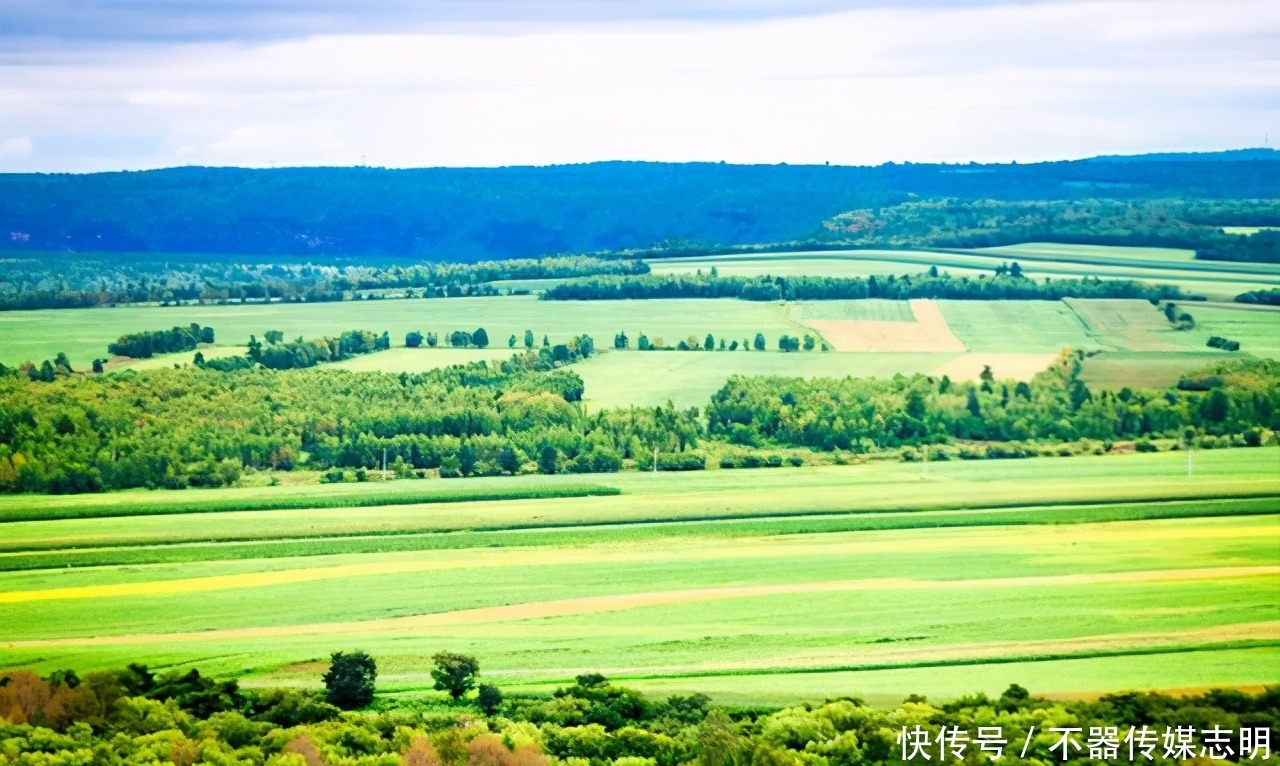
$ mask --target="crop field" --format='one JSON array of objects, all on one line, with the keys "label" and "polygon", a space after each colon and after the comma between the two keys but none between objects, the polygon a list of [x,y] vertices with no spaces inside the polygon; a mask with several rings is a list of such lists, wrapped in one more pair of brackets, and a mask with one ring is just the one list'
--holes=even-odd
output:
[{"label": "crop field", "polygon": [[[1014,680],[1043,693],[1078,694],[1141,686],[1252,685],[1280,681],[1280,477],[1273,470],[1280,448],[1199,452],[1193,479],[1176,453],[918,465],[886,463],[828,467],[591,476],[618,495],[545,498],[556,486],[581,485],[580,477],[554,476],[181,492],[190,512],[156,516],[156,504],[174,503],[175,493],[1,499],[0,666],[110,668],[143,658],[153,667],[188,666],[254,683],[317,684],[322,658],[334,649],[359,648],[378,656],[382,690],[427,694],[429,655],[443,648],[472,653],[503,689],[539,691],[591,670],[651,693],[701,690],[722,701],[779,704],[803,698],[852,693],[886,705],[914,692],[941,698],[974,691],[997,693]],[[435,483],[460,494],[450,503],[321,507],[328,498],[403,499]],[[545,497],[467,500],[498,486]],[[292,498],[303,505],[282,510],[247,510],[267,497]],[[16,515],[42,510],[60,517],[14,522]]]},{"label": "crop field", "polygon": [[[912,300],[907,302],[878,301],[868,302],[872,311],[847,312],[847,308],[856,308],[861,301],[842,301],[843,306],[836,306],[837,314],[874,317],[878,318],[827,318],[823,315],[802,320],[806,327],[816,330],[836,351],[857,352],[885,352],[902,351],[925,352],[963,352],[967,347],[952,332],[941,312],[937,300]],[[896,303],[896,311],[885,310]]]},{"label": "crop field", "polygon": [[1099,344],[1089,333],[1080,318],[1064,302],[1042,301],[966,301],[944,300],[938,302],[942,315],[954,334],[970,351],[989,352],[1055,353],[1064,348],[1092,350],[1099,348]]},{"label": "crop field", "polygon": [[975,249],[976,252],[1006,257],[1064,258],[1103,263],[1110,261],[1142,261],[1160,264],[1175,262],[1190,263],[1194,261],[1195,250],[1169,248],[1105,246],[1033,242],[996,247]]},{"label": "crop field", "polygon": [[781,275],[800,274],[836,276],[859,276],[920,273],[932,266],[957,275],[989,274],[1000,265],[1017,259],[1027,275],[1038,279],[1095,277],[1134,280],[1177,285],[1191,294],[1203,295],[1212,300],[1229,301],[1242,292],[1280,286],[1280,268],[1266,264],[1195,261],[1190,250],[1026,243],[998,248],[947,251],[871,250],[807,251],[732,255],[650,260],[651,267],[656,273],[705,271],[714,265],[720,273],[744,276],[763,274]]}]

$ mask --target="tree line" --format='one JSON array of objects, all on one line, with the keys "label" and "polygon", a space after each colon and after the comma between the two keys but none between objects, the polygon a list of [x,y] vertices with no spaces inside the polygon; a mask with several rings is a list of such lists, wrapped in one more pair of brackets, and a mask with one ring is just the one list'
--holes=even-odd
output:
[{"label": "tree line", "polygon": [[[648,273],[650,267],[642,261],[588,256],[564,256],[467,263],[431,263],[363,262],[356,264],[326,263],[262,263],[215,260],[169,260],[122,257],[109,260],[62,254],[44,254],[40,258],[14,259],[0,274],[0,311],[113,306],[144,303],[165,305],[258,302],[326,302],[379,298],[389,290],[401,290],[405,298],[479,297],[503,295],[504,290],[489,283],[514,280],[562,279],[602,274],[635,275]],[[506,288],[505,293],[519,292],[521,288]]]},{"label": "tree line", "polygon": [[[1092,391],[1079,377],[1083,353],[1065,353],[1052,368],[1028,382],[1001,381],[988,369],[975,384],[919,375],[879,379],[732,376],[705,408],[633,407],[586,412],[580,405],[584,384],[569,365],[595,351],[591,338],[580,336],[567,343],[514,355],[509,360],[471,363],[418,374],[253,368],[222,372],[211,366],[100,376],[65,376],[46,383],[7,369],[0,382],[0,491],[59,493],[138,487],[216,486],[236,481],[243,470],[371,469],[390,459],[400,475],[433,470],[442,476],[613,472],[627,465],[668,471],[704,468],[708,455],[728,450],[794,449],[843,453],[910,451],[934,445],[941,456],[990,457],[1053,454],[1083,440],[1183,439],[1188,430],[1204,437],[1260,445],[1280,426],[1280,362],[1242,358],[1214,365],[1166,390]],[[359,339],[366,344],[379,340],[369,333]]]},{"label": "tree line", "polygon": [[951,199],[912,201],[884,207],[849,210],[825,221],[818,240],[858,247],[981,248],[1042,241],[1099,245],[1171,247],[1195,250],[1197,259],[1250,262],[1280,263],[1280,232],[1262,231],[1252,235],[1227,234],[1221,227],[1235,225],[1275,225],[1280,222],[1280,200],[1164,199],[1114,199],[1043,200]]},{"label": "tree line", "polygon": [[[1117,758],[1082,748],[1127,748],[1123,738],[1130,727],[1155,731],[1154,764],[1170,764],[1189,760],[1163,749],[1165,732],[1190,731],[1189,752],[1198,755],[1217,731],[1229,735],[1214,748],[1222,763],[1262,763],[1273,757],[1280,725],[1280,687],[1251,693],[1221,688],[1174,695],[1151,692],[1119,692],[1088,699],[1045,699],[1014,683],[997,696],[975,693],[938,703],[913,694],[893,709],[880,709],[848,696],[779,709],[751,706],[719,707],[700,692],[652,698],[596,672],[582,673],[544,697],[504,694],[495,684],[479,683],[480,663],[473,657],[443,650],[433,655],[429,673],[440,696],[424,699],[375,700],[377,662],[368,654],[357,651],[332,653],[320,689],[241,688],[235,681],[207,677],[197,669],[156,672],[141,664],[80,675],[73,670],[56,670],[43,677],[26,668],[0,672],[0,751],[17,766],[81,766],[85,764],[198,763],[270,766],[869,766],[873,764],[952,763],[931,743],[928,762],[905,745],[905,732],[950,730],[977,738],[981,727],[998,727],[1002,759],[1038,763],[1062,762],[1053,748],[1061,736],[1049,727],[1070,727],[1078,731],[1080,752],[1072,750],[1072,762],[1103,765]],[[988,761],[975,740],[966,751]]]},{"label": "tree line", "polygon": [[1133,298],[1151,300],[1192,299],[1175,286],[1146,284],[1129,280],[1073,279],[1047,279],[1041,282],[1008,272],[991,276],[955,276],[938,272],[935,268],[924,274],[876,277],[767,276],[741,277],[712,274],[671,274],[630,277],[594,277],[559,284],[543,292],[542,300],[604,300],[730,298],[753,301],[800,300],[916,299],[991,300],[1059,300],[1063,298]]}]

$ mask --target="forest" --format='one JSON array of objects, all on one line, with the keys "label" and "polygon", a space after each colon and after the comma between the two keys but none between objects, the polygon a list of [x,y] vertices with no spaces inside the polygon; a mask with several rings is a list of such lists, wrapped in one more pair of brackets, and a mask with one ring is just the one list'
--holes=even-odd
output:
[{"label": "forest", "polygon": [[1280,232],[1263,231],[1250,235],[1224,234],[1222,226],[1241,225],[1274,225],[1280,221],[1280,200],[1115,199],[1039,200],[1024,201],[947,199],[912,202],[884,207],[849,210],[824,222],[821,240],[853,246],[978,248],[1041,241],[1096,245],[1149,246],[1194,249],[1199,259],[1252,262],[1280,263]]},{"label": "forest", "polygon": [[[824,223],[848,211],[877,210],[920,200],[982,200],[1015,201],[1080,200],[1104,196],[1118,201],[1172,199],[1255,200],[1276,198],[1280,154],[1268,149],[1241,153],[1082,160],[1028,164],[887,164],[873,167],[611,162],[543,167],[393,169],[371,168],[309,168],[257,169],[189,167],[126,173],[64,174],[0,174],[0,249],[4,251],[271,255],[268,262],[348,256],[377,256],[416,260],[469,261],[688,245],[700,247],[784,242],[820,238]],[[1211,221],[1211,225],[1275,225],[1274,206],[1270,214]],[[851,237],[853,232],[833,230],[831,237]]]},{"label": "forest", "polygon": [[1115,298],[1144,299],[1156,303],[1163,300],[1196,300],[1174,286],[1147,284],[1130,280],[1057,279],[1038,282],[1023,275],[1015,261],[1007,270],[1002,267],[992,276],[969,277],[940,274],[935,267],[923,275],[850,277],[802,276],[778,277],[721,277],[712,269],[709,273],[649,275],[629,277],[595,277],[557,284],[542,293],[541,300],[620,300],[688,298],[734,298],[753,301],[837,300],[878,299],[902,300],[919,298],[971,300],[1059,300],[1063,298]]},{"label": "forest", "polygon": [[[1196,760],[1230,763],[1268,763],[1280,738],[1280,688],[1253,693],[1223,689],[1174,696],[1151,692],[1115,693],[1088,699],[1049,700],[1013,683],[998,698],[976,693],[938,704],[913,694],[891,711],[871,707],[851,696],[780,709],[722,708],[700,693],[652,700],[597,673],[586,673],[545,696],[505,696],[497,685],[486,683],[475,659],[450,652],[437,652],[431,674],[451,701],[374,700],[377,660],[361,652],[332,654],[322,690],[251,688],[201,675],[197,669],[154,672],[142,664],[80,675],[58,670],[44,678],[29,670],[0,671],[0,758],[17,766],[105,766],[160,763],[248,764],[255,766],[852,766],[911,763],[976,762],[1048,763],[1062,761],[1063,729],[1072,729],[1070,761],[1083,764],[1116,763],[1136,744],[1131,762],[1167,764]],[[942,730],[955,731],[954,738],[939,739]]]},{"label": "forest", "polygon": [[796,455],[894,453],[910,461],[929,445],[931,460],[1073,454],[1117,440],[1138,440],[1155,450],[1154,440],[1210,446],[1261,446],[1280,428],[1280,362],[1249,359],[1227,361],[1183,377],[1178,386],[1165,390],[1092,391],[1079,379],[1082,352],[1068,353],[1029,383],[997,380],[987,370],[978,384],[920,375],[887,379],[733,377],[713,396],[705,411],[671,407],[608,409],[587,413],[580,405],[584,384],[570,365],[592,352],[595,343],[581,335],[572,342],[518,354],[503,362],[477,362],[417,374],[252,368],[220,371],[208,364],[177,369],[92,375],[32,375],[0,369],[0,492],[86,493],[128,487],[203,487],[234,483],[245,470],[338,470],[330,480],[346,480],[345,469],[373,469],[389,459],[398,477],[609,472],[655,460],[659,470],[697,470],[724,455],[758,452],[760,462],[783,449]]}]

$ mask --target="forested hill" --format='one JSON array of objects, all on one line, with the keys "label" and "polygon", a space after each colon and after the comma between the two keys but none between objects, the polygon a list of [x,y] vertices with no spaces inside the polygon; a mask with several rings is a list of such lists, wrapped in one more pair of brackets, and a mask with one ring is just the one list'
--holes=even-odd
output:
[{"label": "forested hill", "polygon": [[262,170],[188,167],[152,171],[88,174],[0,174],[0,250],[214,254],[292,256],[384,256],[458,261],[648,247],[676,243],[695,247],[802,240],[820,229],[822,222],[844,211],[936,198],[1019,200],[1107,198],[1248,198],[1277,196],[1280,152],[1264,152],[1246,160],[1190,155],[1139,162],[1077,161],[1019,165],[936,165],[898,164],[864,167],[609,162],[566,166],[452,169],[302,168]]}]

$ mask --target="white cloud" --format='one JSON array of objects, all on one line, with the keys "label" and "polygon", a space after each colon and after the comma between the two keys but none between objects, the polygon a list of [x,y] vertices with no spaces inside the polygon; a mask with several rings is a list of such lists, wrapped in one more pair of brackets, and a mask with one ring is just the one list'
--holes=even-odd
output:
[{"label": "white cloud", "polygon": [[24,157],[31,154],[34,148],[33,142],[29,135],[21,135],[0,140],[0,159]]},{"label": "white cloud", "polygon": [[822,16],[735,23],[638,22],[545,27],[519,34],[332,35],[260,45],[221,43],[128,47],[92,62],[11,65],[0,70],[5,128],[36,137],[41,148],[21,159],[23,169],[78,170],[182,164],[352,164],[360,161],[389,166],[531,164],[616,159],[866,163],[889,161],[1031,160],[1127,151],[1225,148],[1259,144],[1267,131],[1280,136],[1280,19],[1272,0],[1225,0],[1209,5],[1196,0],[1122,1],[945,8],[871,9]]}]

